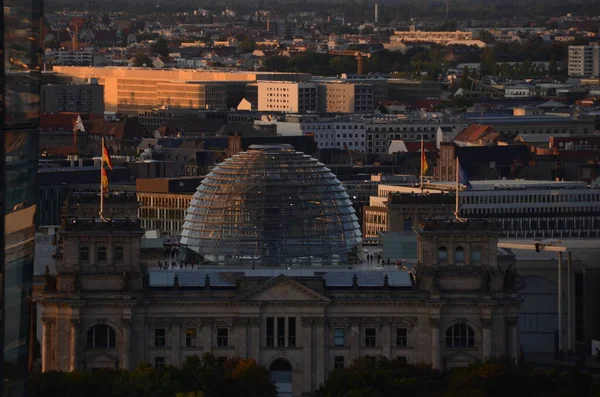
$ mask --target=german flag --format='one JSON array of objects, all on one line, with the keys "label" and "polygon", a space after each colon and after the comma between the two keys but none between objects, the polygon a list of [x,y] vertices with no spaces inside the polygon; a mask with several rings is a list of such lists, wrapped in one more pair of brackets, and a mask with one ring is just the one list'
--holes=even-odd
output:
[{"label": "german flag", "polygon": [[429,167],[428,164],[425,151],[424,148],[423,142],[422,141],[421,152],[421,175],[425,175],[427,172]]},{"label": "german flag", "polygon": [[101,170],[101,189],[103,194],[107,194],[108,192],[108,185],[109,183],[106,171],[103,167]]},{"label": "german flag", "polygon": [[103,162],[105,162],[111,171],[113,170],[113,166],[111,158],[107,147],[105,146],[103,146],[103,150],[102,157]]}]

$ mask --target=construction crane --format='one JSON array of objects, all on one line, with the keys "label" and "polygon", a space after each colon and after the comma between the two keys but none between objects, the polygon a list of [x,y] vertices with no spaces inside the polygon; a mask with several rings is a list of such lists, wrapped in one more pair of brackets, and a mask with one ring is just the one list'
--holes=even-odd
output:
[{"label": "construction crane", "polygon": [[354,56],[357,60],[358,65],[357,66],[357,75],[363,75],[363,57],[371,58],[371,53],[364,53],[360,51],[350,50],[332,50],[328,52],[330,55],[347,56]]}]

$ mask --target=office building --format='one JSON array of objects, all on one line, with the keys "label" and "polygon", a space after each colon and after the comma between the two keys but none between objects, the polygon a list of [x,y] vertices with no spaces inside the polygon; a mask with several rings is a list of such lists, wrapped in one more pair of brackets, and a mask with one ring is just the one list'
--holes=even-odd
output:
[{"label": "office building", "polygon": [[297,113],[318,112],[318,92],[316,83],[277,82],[274,81],[270,82],[259,81],[257,85],[258,87],[258,111],[278,111],[292,113]]},{"label": "office building", "polygon": [[303,135],[308,135],[313,136],[318,149],[336,149],[360,152],[366,152],[366,126],[364,120],[359,117],[348,116],[325,119],[310,119],[302,120],[300,125]]},{"label": "office building", "polygon": [[[563,182],[520,180],[488,180],[486,181],[471,181],[472,189],[463,191],[459,194],[460,215],[464,217],[485,217],[495,221],[503,238],[534,238],[538,239],[559,238],[600,238],[600,187],[590,187],[584,182]],[[403,225],[408,215],[404,214],[409,206],[404,204],[396,205],[410,199],[414,194],[418,197],[422,195],[420,188],[405,186],[390,186],[380,185],[378,189],[378,197],[372,197],[366,213],[380,216],[366,218],[363,226],[367,236],[371,238],[380,231],[400,231],[406,229]],[[454,191],[454,182],[442,182],[434,181],[425,184],[425,195],[418,205],[425,206],[428,201],[436,204],[436,209],[444,214],[453,212],[452,204],[456,202],[452,196],[446,199],[443,196]],[[411,219],[417,219],[412,214]]]},{"label": "office building", "polygon": [[568,59],[568,75],[575,77],[600,77],[600,47],[597,43],[592,45],[569,46]]},{"label": "office building", "polygon": [[158,230],[162,236],[168,236],[175,237],[180,235],[182,230],[185,217],[194,193],[203,178],[201,177],[183,177],[181,178],[158,178],[146,179],[140,178],[136,179],[136,194],[139,204],[138,217],[144,230]]},{"label": "office building", "polygon": [[[57,73],[83,79],[96,78],[100,84],[104,86],[105,104],[105,111],[125,113],[136,116],[139,111],[151,110],[162,105],[168,105],[170,101],[179,106],[196,106],[200,109],[224,107],[225,102],[230,107],[236,107],[244,94],[244,87],[239,83],[250,83],[258,80],[271,81],[306,81],[310,79],[310,74],[304,73],[246,72],[223,72],[182,69],[159,69],[116,67],[91,67],[57,66],[53,69]],[[229,86],[230,82],[232,86],[232,99],[227,101],[227,90],[223,91],[219,87],[223,84]],[[170,91],[169,95],[160,95],[163,90]],[[178,99],[183,93],[185,101]]]},{"label": "office building", "polygon": [[43,85],[42,87],[40,104],[42,113],[51,113],[70,112],[96,116],[104,118],[104,90],[102,85],[95,83],[93,84],[75,84],[53,85]]},{"label": "office building", "polygon": [[417,30],[412,25],[409,31],[394,31],[394,34],[390,38],[390,42],[420,42],[435,43],[443,45],[453,42],[471,41],[473,38],[472,32],[466,31],[423,31]]},{"label": "office building", "polygon": [[[75,50],[59,49],[54,50],[50,49],[46,49],[44,53],[44,62],[45,62],[51,65],[58,65],[65,66],[69,65],[78,66],[93,66],[94,56],[94,48],[91,47]],[[105,54],[105,56],[112,58],[111,54]]]},{"label": "office building", "polygon": [[30,366],[31,301],[35,232],[37,162],[39,133],[41,72],[40,37],[42,14],[41,0],[2,0],[0,10],[1,19],[0,40],[2,57],[0,64],[0,148],[0,187],[1,191],[0,256],[0,395],[9,397],[25,395],[26,382]]},{"label": "office building", "polygon": [[369,114],[373,113],[375,107],[374,98],[374,85],[370,84],[364,84],[360,83],[356,84],[339,82],[318,83],[318,88],[319,112],[324,113],[353,113],[351,114],[362,113]]},{"label": "office building", "polygon": [[390,79],[387,81],[388,93],[387,99],[404,103],[414,104],[419,99],[426,99],[441,98],[442,94],[442,85],[440,81],[420,80]]}]

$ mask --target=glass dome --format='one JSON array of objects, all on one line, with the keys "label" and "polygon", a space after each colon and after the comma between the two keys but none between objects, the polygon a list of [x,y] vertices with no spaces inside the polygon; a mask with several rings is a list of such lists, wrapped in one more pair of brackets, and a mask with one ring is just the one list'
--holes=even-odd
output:
[{"label": "glass dome", "polygon": [[207,176],[198,188],[187,211],[181,237],[181,244],[198,254],[204,263],[215,264],[258,266],[347,265],[357,262],[361,240],[360,227],[350,199],[344,188],[334,174],[321,163],[307,155],[295,151],[291,145],[251,145],[248,151],[238,154],[218,165]]}]

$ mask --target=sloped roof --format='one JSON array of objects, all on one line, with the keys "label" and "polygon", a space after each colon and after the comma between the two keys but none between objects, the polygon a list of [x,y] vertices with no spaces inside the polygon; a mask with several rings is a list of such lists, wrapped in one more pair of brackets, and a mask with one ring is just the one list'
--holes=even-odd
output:
[{"label": "sloped roof", "polygon": [[472,124],[468,127],[462,131],[458,133],[454,140],[464,142],[475,142],[481,139],[487,135],[496,132],[491,126],[487,125]]}]

